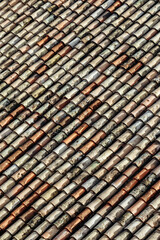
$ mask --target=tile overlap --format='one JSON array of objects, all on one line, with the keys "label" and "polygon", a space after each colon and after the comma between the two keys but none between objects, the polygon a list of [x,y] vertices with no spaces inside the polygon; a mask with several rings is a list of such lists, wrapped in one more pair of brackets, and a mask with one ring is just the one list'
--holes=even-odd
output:
[{"label": "tile overlap", "polygon": [[22,0],[2,0],[0,4],[0,240],[66,240],[107,240],[111,239],[120,240],[158,240],[160,236],[160,197],[159,193],[160,187],[160,76],[160,2],[155,0]]}]

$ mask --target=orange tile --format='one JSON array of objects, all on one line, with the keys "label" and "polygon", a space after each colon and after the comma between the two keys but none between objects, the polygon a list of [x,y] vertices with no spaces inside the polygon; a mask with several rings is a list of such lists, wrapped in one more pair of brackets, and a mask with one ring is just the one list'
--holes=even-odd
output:
[{"label": "orange tile", "polygon": [[50,186],[48,183],[45,183],[37,190],[36,191],[37,194],[40,195],[47,190]]},{"label": "orange tile", "polygon": [[11,215],[3,221],[0,225],[0,227],[3,231],[4,230],[12,223],[13,223],[13,222],[15,219],[16,218],[12,215]]},{"label": "orange tile", "polygon": [[26,143],[19,147],[22,152],[26,151],[33,143],[33,141],[32,140],[28,140]]},{"label": "orange tile", "polygon": [[68,145],[69,144],[76,138],[79,136],[77,133],[73,133],[64,140],[63,141],[64,143]]},{"label": "orange tile", "polygon": [[[32,84],[37,80],[39,76],[36,74],[34,74],[34,75],[27,79],[27,83],[28,81],[31,85]],[[28,109],[28,111],[29,111],[29,110]]]},{"label": "orange tile", "polygon": [[63,57],[69,53],[72,49],[70,46],[65,46],[64,48],[59,51],[59,55],[62,57]]},{"label": "orange tile", "polygon": [[121,6],[121,2],[120,1],[116,1],[113,5],[108,8],[107,10],[111,12],[111,13],[115,11],[115,9]]},{"label": "orange tile", "polygon": [[152,29],[146,33],[144,37],[145,37],[146,40],[149,40],[158,33],[156,29]]},{"label": "orange tile", "polygon": [[9,166],[10,168],[11,162],[8,160],[6,160],[0,164],[0,173],[1,173],[7,169]]},{"label": "orange tile", "polygon": [[38,42],[37,43],[41,48],[45,43],[49,41],[49,36],[47,36]]},{"label": "orange tile", "polygon": [[156,189],[155,191],[152,187],[151,190],[150,188],[148,192],[147,190],[147,193],[143,195],[140,199],[141,199],[145,202],[147,203],[156,193]]},{"label": "orange tile", "polygon": [[95,83],[91,83],[90,85],[85,88],[82,92],[84,95],[87,95],[95,88],[96,84]]},{"label": "orange tile", "polygon": [[52,51],[56,53],[57,52],[64,46],[63,42],[61,42],[59,43],[52,48]]},{"label": "orange tile", "polygon": [[80,152],[81,151],[85,154],[89,152],[90,150],[96,146],[96,144],[94,142],[90,141],[82,147],[80,148]]},{"label": "orange tile", "polygon": [[136,60],[134,58],[130,58],[127,62],[125,62],[120,66],[127,70],[128,69],[134,64],[135,64]]},{"label": "orange tile", "polygon": [[[1,175],[0,180],[0,185],[1,185],[5,182],[7,181],[7,177],[5,175]],[[1,169],[1,164],[0,167]]]},{"label": "orange tile", "polygon": [[98,77],[95,81],[96,84],[99,85],[104,81],[105,81],[107,77],[106,76],[102,74],[102,75]]},{"label": "orange tile", "polygon": [[160,180],[156,182],[156,183],[151,187],[157,191],[159,191],[160,189]]},{"label": "orange tile", "polygon": [[68,116],[64,118],[60,123],[61,126],[64,126],[70,123],[71,119],[71,118],[72,117]]},{"label": "orange tile", "polygon": [[[61,0],[57,0],[56,3],[56,4],[59,8],[63,3],[63,1]],[[51,0],[49,1],[53,2]]]},{"label": "orange tile", "polygon": [[40,75],[41,74],[47,70],[49,68],[45,65],[44,65],[35,72]]},{"label": "orange tile", "polygon": [[23,111],[25,110],[25,107],[22,105],[20,106],[15,110],[11,113],[10,113],[12,117],[15,117]]},{"label": "orange tile", "polygon": [[44,137],[45,132],[44,134],[43,130],[40,130],[30,138],[34,143],[38,141],[39,139],[40,141],[40,137],[41,139],[43,135]]},{"label": "orange tile", "polygon": [[83,113],[78,116],[78,119],[81,121],[83,121],[85,118],[90,116],[93,111],[89,108],[87,108]]},{"label": "orange tile", "polygon": [[102,103],[100,100],[96,100],[95,102],[91,104],[89,108],[91,108],[91,110],[95,111]]},{"label": "orange tile", "polygon": [[4,127],[10,123],[13,119],[14,118],[10,115],[7,116],[7,117],[0,122],[0,126],[3,127]]},{"label": "orange tile", "polygon": [[28,222],[36,213],[36,211],[32,208],[31,208],[20,217],[24,222]]},{"label": "orange tile", "polygon": [[8,77],[6,78],[5,82],[8,84],[10,84],[14,81],[19,77],[17,73],[14,73],[12,74]]},{"label": "orange tile", "polygon": [[69,224],[65,227],[68,231],[72,233],[75,229],[81,222],[81,219],[77,218],[74,220]]},{"label": "orange tile", "polygon": [[74,131],[79,135],[81,135],[88,127],[89,126],[85,123],[84,123]]},{"label": "orange tile", "polygon": [[44,61],[46,61],[54,55],[54,51],[49,51],[49,52],[40,58]]},{"label": "orange tile", "polygon": [[69,100],[65,98],[62,99],[55,105],[57,109],[61,110],[63,107],[67,105],[68,102],[69,104]]},{"label": "orange tile", "polygon": [[[87,2],[91,4],[92,4],[96,1],[94,0],[88,0]],[[100,2],[101,2],[105,0],[100,0]],[[84,0],[82,1],[86,2]]]},{"label": "orange tile", "polygon": [[128,183],[127,182],[126,186],[123,187],[123,189],[127,192],[129,192],[138,182],[138,181],[134,179],[132,180]]},{"label": "orange tile", "polygon": [[116,204],[122,200],[123,200],[123,199],[126,194],[126,190],[125,192],[122,188],[118,193],[113,196],[108,202],[111,206],[115,206]]},{"label": "orange tile", "polygon": [[114,65],[117,66],[124,62],[128,57],[127,55],[123,55],[114,61],[113,62]]},{"label": "orange tile", "polygon": [[30,50],[30,46],[26,45],[23,46],[19,49],[23,54]]},{"label": "orange tile", "polygon": [[25,211],[27,207],[22,203],[21,205],[12,212],[12,215],[16,217],[16,216],[20,215],[23,211]]},{"label": "orange tile", "polygon": [[0,152],[4,150],[4,149],[8,147],[7,143],[3,141],[3,142],[0,143]]},{"label": "orange tile", "polygon": [[8,158],[9,161],[14,162],[16,159],[17,161],[17,158],[21,156],[23,152],[22,151],[18,149],[19,150],[15,150],[17,151],[10,156]]},{"label": "orange tile", "polygon": [[99,210],[98,211],[97,213],[99,214],[103,217],[112,209],[111,205],[108,203],[106,205]]},{"label": "orange tile", "polygon": [[36,175],[32,172],[31,172],[19,182],[22,186],[24,186],[29,183],[32,179],[36,177]]},{"label": "orange tile", "polygon": [[97,144],[103,139],[106,137],[106,133],[104,131],[100,130],[95,136],[91,138],[91,142],[92,141],[96,144]]},{"label": "orange tile", "polygon": [[129,211],[135,216],[139,214],[147,205],[144,201],[140,199],[141,200],[138,200],[135,204],[131,206],[128,210]]},{"label": "orange tile", "polygon": [[154,143],[145,150],[147,151],[151,154],[153,155],[157,153],[157,150],[158,152],[160,148],[160,144],[157,142]]},{"label": "orange tile", "polygon": [[83,195],[86,191],[82,186],[81,188],[80,188],[75,192],[70,196],[73,196],[76,200]]},{"label": "orange tile", "polygon": [[145,169],[142,169],[135,177],[134,175],[134,179],[136,179],[138,181],[142,180],[150,171]]},{"label": "orange tile", "polygon": [[35,203],[35,199],[36,201],[39,197],[39,195],[35,192],[34,194],[24,201],[23,200],[23,204],[27,207],[33,203],[34,201]]},{"label": "orange tile", "polygon": [[86,220],[87,217],[92,213],[90,209],[88,208],[86,208],[86,209],[81,212],[81,213],[76,216],[83,221]]},{"label": "orange tile", "polygon": [[139,62],[140,63],[138,63],[130,69],[127,71],[132,74],[133,74],[139,70],[143,65],[143,64]]},{"label": "orange tile", "polygon": [[128,177],[129,177],[135,173],[137,170],[138,172],[138,167],[133,165],[131,166],[126,170],[125,170],[123,174],[127,176]]},{"label": "orange tile", "polygon": [[59,23],[56,27],[57,29],[61,31],[62,29],[66,27],[69,23],[69,21],[67,20],[63,20],[63,21]]}]

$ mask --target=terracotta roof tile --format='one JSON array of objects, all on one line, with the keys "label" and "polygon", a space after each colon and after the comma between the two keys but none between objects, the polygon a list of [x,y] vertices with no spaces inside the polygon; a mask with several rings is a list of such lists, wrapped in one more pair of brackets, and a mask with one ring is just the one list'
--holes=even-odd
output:
[{"label": "terracotta roof tile", "polygon": [[159,239],[159,175],[160,126],[159,51],[159,0],[145,0],[90,0],[86,1],[62,0],[15,0],[9,1],[5,0],[0,2],[0,57],[0,174],[0,216],[0,239],[4,240],[41,239],[59,240],[70,239],[74,240],[105,239],[149,239]]}]

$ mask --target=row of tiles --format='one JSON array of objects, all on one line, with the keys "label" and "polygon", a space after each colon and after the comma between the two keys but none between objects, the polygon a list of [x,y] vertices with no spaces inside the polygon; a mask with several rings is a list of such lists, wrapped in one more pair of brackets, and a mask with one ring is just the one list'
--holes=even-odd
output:
[{"label": "row of tiles", "polygon": [[[81,153],[80,151],[80,156],[83,152],[85,154],[93,148],[95,147],[95,144],[98,144],[102,136],[102,138],[106,136],[105,133],[106,132],[102,130],[102,131],[96,138],[95,136],[95,140],[92,140],[90,144],[92,145],[85,148]],[[153,96],[152,94],[149,101],[149,103],[147,103],[148,99],[146,99],[146,103],[144,103],[148,105],[142,105],[142,107],[138,108],[137,111],[141,109],[141,111],[144,111],[144,106],[147,107],[151,104],[152,105],[156,100],[158,96],[158,89]],[[68,149],[67,149],[66,153],[68,151],[73,151],[73,149],[77,150],[77,148],[87,140],[85,139],[89,140],[89,138],[86,134],[87,138],[83,137],[80,141],[80,143],[72,146]],[[139,149],[144,149],[149,143],[149,142],[154,140],[156,137],[156,131],[153,135],[149,135],[150,137],[145,140],[143,144],[145,144]],[[56,156],[62,153],[66,150],[67,145],[61,144],[54,152],[54,153]],[[107,101],[102,107],[102,113],[104,108],[108,109],[107,108],[113,105],[117,100],[117,96],[116,94],[114,98],[110,100],[112,102],[108,105]],[[147,114],[149,115],[143,115],[146,116],[148,120],[152,115],[157,114],[158,109],[156,106],[156,108],[151,106],[151,112]],[[57,179],[59,178],[61,173],[72,166],[69,162],[68,165],[63,167],[62,168],[58,170],[58,176],[55,176],[51,178],[57,177]],[[76,107],[76,105],[73,106],[74,102],[73,103],[73,104],[68,106],[70,107],[67,109],[64,106],[62,109],[65,108],[66,110],[63,112],[65,113],[60,112],[62,118],[66,112],[68,115],[68,111],[72,110],[73,107]],[[105,147],[110,145],[111,141],[108,138],[107,142],[104,142],[105,145],[96,146],[99,147],[102,154],[104,147]],[[101,128],[101,125],[97,124],[96,123],[94,127],[91,131],[93,135],[94,134],[96,133],[95,129],[98,130]],[[106,116],[105,114],[104,117],[103,124],[105,124],[108,117],[111,118],[115,115],[113,114],[112,116],[112,114],[108,112]],[[116,145],[114,145],[114,149],[112,146],[111,150],[112,148],[111,152],[105,153],[104,155],[108,156],[112,155],[111,153],[117,149]],[[153,152],[154,154],[157,148],[157,144],[156,143],[154,147],[154,144],[151,151],[151,148],[149,151]],[[32,180],[32,177],[36,177],[31,173],[29,176],[29,177],[26,178],[27,182]],[[150,85],[148,93],[154,89],[157,84]],[[36,126],[36,130],[37,128],[39,129],[45,123],[42,121]],[[70,138],[68,143],[68,138],[67,140],[67,144],[73,141],[73,140],[80,135],[76,136]],[[103,89],[103,85],[98,91],[99,94],[105,90],[106,86],[106,84]],[[135,132],[134,128],[136,127],[134,126],[133,125],[133,129],[130,130],[132,134],[129,133],[130,137],[131,135],[132,137]],[[95,176],[103,176],[103,170],[99,169],[102,171]],[[51,197],[50,193],[48,196],[43,196],[42,200],[43,199],[44,201],[44,198],[47,199]],[[90,119],[90,123],[97,120],[97,116],[95,114],[95,119],[93,120]],[[138,122],[139,126],[138,128],[142,126],[142,122],[144,122],[147,120]],[[113,134],[112,139],[113,142],[115,138],[115,137],[119,136],[115,133],[116,135]],[[118,99],[119,99],[125,88],[121,90],[121,94],[119,95],[118,93]],[[126,123],[130,124],[131,122],[132,124],[132,120],[128,119]],[[133,116],[134,116],[138,117],[137,112],[134,112]],[[136,137],[138,138],[134,138],[134,140],[137,139],[136,141],[140,141],[139,136]],[[52,191],[51,189],[51,194],[57,191],[54,188]],[[126,113],[124,110],[122,116],[126,117]],[[111,124],[111,126],[115,126],[115,122],[114,120]],[[39,132],[40,137],[43,137],[43,133],[41,132]],[[29,156],[25,155],[24,160],[24,161],[29,158],[27,157]],[[35,142],[40,139],[36,137],[34,138]],[[46,144],[48,141],[49,140],[45,138],[45,140],[44,144]],[[122,132],[126,127],[126,125],[123,125]],[[60,184],[64,183],[65,184],[67,183],[66,179],[64,182],[60,182]],[[82,179],[79,180],[82,182],[83,182],[84,177],[82,175]],[[96,95],[91,95],[93,99],[94,97],[95,99]],[[133,100],[133,108],[135,107],[135,103]],[[69,133],[70,133],[71,130],[69,130],[64,134]],[[90,161],[87,163],[86,159],[85,159],[84,163],[88,164]],[[92,166],[91,169],[86,171],[88,173],[90,172],[92,168]],[[32,191],[34,189],[34,184],[36,183],[33,183],[33,189],[31,186]],[[43,168],[45,165],[40,167],[40,169],[44,169]],[[148,67],[153,68],[153,64]],[[125,85],[127,91],[128,86],[129,85]],[[152,120],[158,122],[158,118],[154,120]],[[33,135],[34,131],[32,132],[31,130],[31,136]],[[109,178],[104,178],[105,182]],[[13,183],[13,182],[11,179],[11,188]],[[12,117],[9,121],[9,122],[12,121],[13,118]],[[13,141],[14,137],[13,140],[11,137],[11,142],[9,142],[9,144]],[[106,63],[106,67],[108,67],[108,63]],[[53,121],[55,125],[55,121],[55,117]],[[77,126],[75,122],[73,126]],[[52,124],[51,124],[51,129],[54,125]],[[156,53],[154,49],[153,55],[154,54]],[[89,106],[87,105],[83,105],[82,110],[84,106]],[[86,122],[85,129],[87,125],[88,127],[88,125]],[[25,182],[24,180],[22,185],[26,183]],[[28,228],[28,225],[25,230],[25,232]],[[24,107],[22,107],[22,112],[24,109]],[[117,121],[119,121],[119,119],[117,116]],[[132,143],[129,143],[128,147],[130,147],[130,144]],[[32,164],[31,168],[28,169],[32,169],[33,165]],[[55,167],[53,164],[53,169],[55,169]],[[94,168],[96,171],[96,167],[94,165]],[[95,66],[96,65],[91,66],[94,68]],[[153,125],[149,125],[149,126],[153,127]],[[100,164],[101,162],[101,156],[100,158]],[[41,182],[38,182],[38,184],[41,184]],[[19,189],[23,189],[21,187],[21,185]],[[14,237],[17,239],[18,237],[18,236]],[[93,101],[91,100],[88,98],[89,101]],[[103,101],[99,100],[104,103],[104,99]],[[54,108],[52,111],[55,112]],[[103,115],[101,112],[100,116]],[[159,128],[159,126],[157,129],[158,132]],[[121,163],[124,168],[123,164],[125,163]],[[112,109],[112,111],[114,110],[115,112],[115,109]],[[4,155],[2,156],[5,156],[5,153],[3,153]],[[87,183],[89,184],[88,187],[90,184],[90,182]],[[12,202],[11,204],[10,208],[12,206]],[[34,166],[36,166],[36,163],[33,164],[35,164]],[[132,2],[134,1],[130,1],[128,2]],[[139,92],[141,88],[142,87],[140,87]],[[90,91],[92,88],[88,90]],[[84,120],[82,117],[82,121]],[[59,139],[59,143],[61,142]],[[95,152],[94,154],[93,156],[95,156]],[[153,56],[152,54],[151,59]],[[25,174],[26,172],[22,173]],[[45,178],[41,178],[44,179],[45,181]],[[84,186],[83,187],[82,189],[84,189]],[[41,192],[40,190],[39,195]],[[142,96],[144,95],[142,94],[141,94]],[[158,105],[159,104],[155,105],[158,106]],[[42,112],[39,113],[42,114]],[[74,133],[77,134],[77,132]],[[74,148],[73,146],[74,146],[76,147]],[[131,157],[130,161],[132,159]],[[50,160],[53,161],[53,160],[54,159]],[[113,175],[111,174],[110,174],[111,176]],[[86,188],[87,186],[87,185],[85,186]],[[19,236],[19,237],[23,237],[21,236]],[[42,45],[44,44],[43,42]],[[103,65],[102,68],[103,70]],[[126,101],[125,104],[127,103]],[[157,117],[159,116],[158,114]],[[56,122],[57,124],[57,119]],[[4,125],[5,126],[8,124]],[[144,134],[143,137],[145,136]],[[116,144],[118,143],[117,141]],[[103,160],[102,162],[104,163]],[[82,169],[83,171],[83,166]],[[25,58],[24,60],[26,60]],[[97,94],[96,92],[95,94]],[[26,107],[28,107],[27,105]],[[59,106],[58,109],[59,110]],[[148,125],[146,126],[148,127]],[[52,136],[51,134],[50,136]],[[17,137],[16,135],[15,137]],[[62,137],[61,139],[63,139]],[[92,156],[92,154],[90,155]],[[18,154],[17,156],[19,156]],[[50,180],[52,181],[54,180]],[[60,237],[62,237],[61,235]],[[152,3],[151,4],[152,6]],[[40,44],[41,46],[41,43]],[[109,50],[110,52],[110,49]],[[82,53],[83,55],[83,52]],[[94,73],[95,75],[95,72]],[[144,85],[143,86],[144,88]],[[112,94],[112,91],[111,92]],[[134,97],[134,94],[133,95]],[[79,99],[79,96],[78,97]],[[140,98],[141,100],[141,97]],[[116,104],[115,105],[116,107]],[[60,108],[61,109],[61,106]],[[47,111],[47,108],[46,109]],[[102,119],[101,120],[102,122]],[[79,126],[79,123],[78,124]],[[30,127],[30,124],[29,125]],[[121,130],[121,127],[120,128]],[[9,129],[10,131],[10,128]],[[105,129],[106,131],[106,128]],[[109,143],[108,141],[109,140]],[[54,145],[55,147],[55,144]],[[119,146],[120,148],[120,145]],[[40,148],[39,149],[40,151]],[[99,153],[100,155],[100,152]],[[107,155],[108,154],[110,155]],[[6,156],[7,158],[7,155]],[[81,170],[81,167],[80,168]],[[118,172],[119,174],[119,171]],[[91,181],[92,183],[92,180]],[[94,184],[94,181],[93,182]],[[57,186],[58,188],[58,185]],[[86,189],[87,191],[87,188]],[[46,203],[46,200],[45,201]]]}]

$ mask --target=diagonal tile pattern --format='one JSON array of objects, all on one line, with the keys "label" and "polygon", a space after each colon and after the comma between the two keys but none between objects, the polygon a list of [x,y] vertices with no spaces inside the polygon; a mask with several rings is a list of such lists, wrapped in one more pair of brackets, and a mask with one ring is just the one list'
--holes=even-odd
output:
[{"label": "diagonal tile pattern", "polygon": [[160,194],[160,67],[160,0],[22,0],[2,0],[0,4],[0,240],[63,240],[67,239],[74,240],[144,240],[158,240],[160,236]]}]

